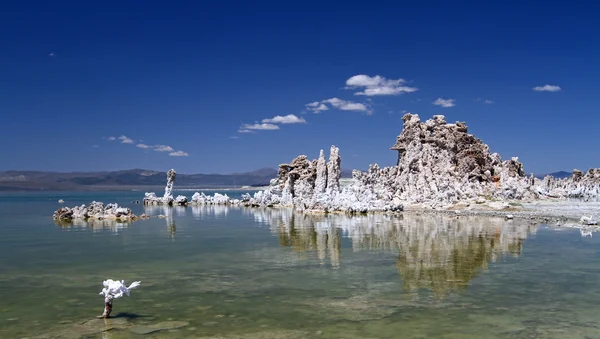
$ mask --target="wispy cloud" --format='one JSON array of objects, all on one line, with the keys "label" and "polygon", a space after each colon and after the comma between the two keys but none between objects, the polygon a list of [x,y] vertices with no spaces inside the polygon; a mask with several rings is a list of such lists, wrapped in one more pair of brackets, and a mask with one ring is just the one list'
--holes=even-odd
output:
[{"label": "wispy cloud", "polygon": [[182,151],[177,151],[169,153],[169,156],[182,157],[188,156],[190,155],[186,152]]},{"label": "wispy cloud", "polygon": [[263,118],[262,123],[273,124],[291,124],[306,123],[306,120],[293,114],[288,114],[290,115],[282,116],[276,116],[272,118],[268,119],[264,119]]},{"label": "wispy cloud", "polygon": [[278,130],[281,128],[277,125],[276,125],[268,123],[257,123],[253,124],[243,124],[240,130]]},{"label": "wispy cloud", "polygon": [[455,105],[455,99],[448,99],[438,98],[432,103],[435,105],[448,108],[449,107],[454,107]]},{"label": "wispy cloud", "polygon": [[129,138],[124,135],[122,135],[119,137],[117,138],[122,142],[120,143],[129,144],[133,144],[135,142],[134,140]]},{"label": "wispy cloud", "polygon": [[306,107],[314,113],[319,113],[322,111],[329,110],[327,104],[334,108],[341,110],[348,111],[357,111],[366,112],[367,114],[371,114],[371,112],[367,106],[363,103],[359,103],[343,100],[335,97],[329,99],[323,100],[319,102],[315,102],[307,104]]},{"label": "wispy cloud", "polygon": [[341,110],[350,111],[360,111],[369,112],[369,109],[364,104],[347,101],[337,98],[331,98],[324,101],[326,102],[332,105],[332,106]]},{"label": "wispy cloud", "polygon": [[49,57],[54,57],[57,55],[53,52],[51,52],[50,54],[49,52]]},{"label": "wispy cloud", "polygon": [[173,152],[174,150],[171,146],[165,145],[156,145],[152,147],[153,149],[154,150],[158,152]]},{"label": "wispy cloud", "polygon": [[551,85],[547,84],[543,86],[537,86],[532,88],[533,91],[542,92],[557,92],[561,90],[561,87],[555,85]]},{"label": "wispy cloud", "polygon": [[93,145],[92,148],[99,148],[99,146],[97,145]]},{"label": "wispy cloud", "polygon": [[324,103],[320,102],[311,102],[313,103],[306,104],[307,109],[313,112],[314,113],[319,113],[322,111],[324,111],[329,110],[329,106],[328,108]]},{"label": "wispy cloud", "polygon": [[476,99],[475,100],[475,101],[484,103],[485,104],[494,104],[495,102],[491,100],[487,99],[478,98]]},{"label": "wispy cloud", "polygon": [[239,139],[239,136],[231,136],[228,138],[235,139]]},{"label": "wispy cloud", "polygon": [[374,77],[362,74],[361,74],[350,77],[346,82],[346,89],[350,89],[363,88],[363,91],[355,92],[354,95],[374,96],[397,95],[414,92],[418,90],[418,88],[406,86],[407,81],[403,79],[388,79],[379,75],[373,76]]},{"label": "wispy cloud", "polygon": [[[147,149],[151,149],[158,152],[169,152],[169,156],[188,156],[188,153],[181,150],[177,151],[172,147],[168,145],[164,145],[160,144],[156,145],[151,145],[143,143],[136,143],[135,147],[146,150]],[[114,136],[103,138],[110,141],[120,140],[122,144],[134,144],[135,142],[134,140],[124,135],[119,136],[121,137],[112,137]],[[93,147],[98,147],[97,145]]]},{"label": "wispy cloud", "polygon": [[238,130],[238,133],[255,133],[254,131],[247,129],[242,128]]}]

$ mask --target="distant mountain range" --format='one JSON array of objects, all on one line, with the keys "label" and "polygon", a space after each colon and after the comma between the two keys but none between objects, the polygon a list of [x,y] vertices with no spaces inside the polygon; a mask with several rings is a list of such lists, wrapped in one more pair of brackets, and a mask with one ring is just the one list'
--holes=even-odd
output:
[{"label": "distant mountain range", "polygon": [[[21,191],[44,190],[55,190],[59,191],[70,190],[77,191],[138,189],[164,187],[166,183],[166,172],[138,169],[104,172],[73,172],[69,173],[34,171],[10,171],[0,172],[0,191]],[[263,168],[250,172],[227,174],[177,174],[175,188],[232,188],[246,186],[266,186],[272,178],[277,177],[277,169],[269,168]],[[351,171],[342,171],[342,177],[351,177]]]},{"label": "distant mountain range", "polygon": [[573,173],[572,172],[560,171],[558,172],[543,174],[533,175],[537,178],[543,179],[545,176],[549,175],[559,179],[571,177]]},{"label": "distant mountain range", "polygon": [[[10,171],[0,172],[0,191],[32,191],[36,190],[61,191],[69,190],[76,191],[147,189],[155,189],[166,185],[166,172],[138,169],[129,170],[98,172],[73,172],[69,173],[34,171]],[[277,170],[273,168],[263,168],[251,172],[224,174],[177,174],[175,188],[232,188],[246,186],[266,186],[272,178],[277,177]],[[564,171],[536,175],[537,179],[550,175],[558,178],[570,177],[572,173]],[[351,171],[342,170],[342,178],[351,178]]]}]

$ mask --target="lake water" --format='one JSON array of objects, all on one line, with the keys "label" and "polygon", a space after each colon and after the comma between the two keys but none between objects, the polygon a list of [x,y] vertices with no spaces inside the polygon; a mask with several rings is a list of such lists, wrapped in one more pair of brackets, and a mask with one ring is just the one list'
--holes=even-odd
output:
[{"label": "lake water", "polygon": [[[143,192],[63,193],[20,193],[0,195],[0,338],[372,338],[600,338],[600,240],[596,237],[582,237],[577,229],[553,229],[516,220],[438,216],[383,216],[305,215],[282,209],[260,209],[221,207],[150,208],[130,203],[143,197]],[[56,225],[51,213],[60,206],[56,201],[63,198],[67,207],[92,201],[115,202],[132,208],[136,214],[167,215],[126,225],[111,223]],[[95,319],[103,310],[102,281],[109,278],[143,282],[130,296],[115,300],[112,320]]]}]

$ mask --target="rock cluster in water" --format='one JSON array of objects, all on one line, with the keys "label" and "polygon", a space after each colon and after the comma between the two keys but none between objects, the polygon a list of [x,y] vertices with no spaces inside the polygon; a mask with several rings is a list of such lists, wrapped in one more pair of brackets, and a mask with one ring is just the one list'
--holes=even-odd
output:
[{"label": "rock cluster in water", "polygon": [[106,220],[126,222],[133,221],[146,217],[145,215],[137,216],[129,208],[121,207],[115,203],[110,203],[105,205],[101,202],[94,201],[87,205],[85,204],[71,208],[67,207],[62,207],[55,211],[53,215],[54,220],[67,221],[82,220],[86,221],[91,220]]},{"label": "rock cluster in water", "polygon": [[591,169],[585,176],[581,171],[575,170],[573,177],[566,179],[556,179],[548,177],[542,181],[531,176],[526,176],[523,166],[516,157],[503,161],[498,153],[490,153],[489,146],[469,133],[466,124],[462,122],[446,123],[444,116],[437,115],[423,123],[418,116],[410,113],[403,116],[404,128],[391,149],[398,151],[398,161],[396,166],[381,168],[377,165],[372,165],[366,173],[356,172],[354,185],[370,185],[380,199],[390,200],[397,199],[407,204],[418,204],[428,207],[444,207],[461,202],[470,201],[482,203],[492,200],[508,201],[513,200],[531,200],[549,197],[569,197],[598,196],[600,192],[600,170]]},{"label": "rock cluster in water", "polygon": [[311,211],[323,211],[327,212],[340,211],[354,213],[359,213],[371,211],[399,211],[403,209],[402,203],[398,200],[386,201],[378,198],[370,186],[363,185],[359,182],[343,189],[340,188],[341,158],[337,147],[331,146],[328,162],[322,149],[319,158],[311,161],[304,155],[297,156],[290,164],[281,164],[279,168],[278,177],[272,180],[267,190],[257,192],[252,197],[246,196],[242,199],[242,203],[249,206],[272,206],[293,207],[298,210]]},{"label": "rock cluster in water", "polygon": [[[298,156],[288,164],[280,164],[277,178],[272,179],[268,188],[253,195],[246,194],[240,199],[232,199],[226,195],[216,194],[212,196],[201,193],[195,193],[190,203],[194,205],[233,205],[279,207],[293,207],[298,210],[310,211],[363,213],[373,211],[402,211],[406,205],[428,208],[448,208],[460,203],[487,205],[494,208],[507,208],[509,200],[531,200],[549,197],[598,197],[600,192],[600,169],[591,169],[586,173],[576,170],[571,178],[563,179],[546,178],[542,180],[526,175],[523,166],[516,157],[503,161],[499,154],[490,152],[489,146],[468,132],[465,122],[447,123],[444,116],[436,115],[423,123],[417,114],[403,115],[404,127],[391,149],[398,152],[397,166],[381,168],[376,164],[370,166],[367,172],[353,171],[352,184],[340,188],[341,160],[338,147],[331,146],[328,161],[322,149],[317,160],[310,160],[304,155]],[[188,205],[188,199],[182,195],[174,199],[171,193],[176,171],[170,170],[168,176],[168,181],[164,196],[160,199],[153,193],[146,193],[144,204]]]},{"label": "rock cluster in water", "polygon": [[379,199],[390,201],[397,199],[408,204],[421,204],[430,207],[438,207],[471,199],[517,199],[536,198],[536,193],[532,188],[535,180],[526,176],[522,165],[516,157],[503,161],[499,154],[490,152],[489,147],[479,139],[468,133],[467,125],[461,122],[447,123],[443,115],[437,115],[425,122],[421,122],[418,115],[408,113],[403,117],[404,128],[391,149],[398,151],[398,160],[396,166],[381,168],[376,164],[371,166],[366,173],[355,172],[355,185],[370,186]]},{"label": "rock cluster in water", "polygon": [[241,200],[237,199],[232,199],[226,194],[215,193],[214,195],[207,195],[203,193],[196,192],[192,197],[191,205],[236,205],[240,204]]},{"label": "rock cluster in water", "polygon": [[582,171],[575,169],[571,177],[560,179],[550,176],[546,176],[538,186],[538,191],[542,194],[550,197],[565,198],[583,198],[600,197],[600,168],[591,168],[585,175]]},{"label": "rock cluster in water", "polygon": [[176,173],[174,169],[172,169],[167,172],[167,183],[163,197],[159,197],[153,192],[146,192],[143,201],[143,205],[170,205],[168,206],[176,205],[185,206],[189,202],[185,196],[180,195],[174,198],[172,193],[173,187],[176,177]]}]

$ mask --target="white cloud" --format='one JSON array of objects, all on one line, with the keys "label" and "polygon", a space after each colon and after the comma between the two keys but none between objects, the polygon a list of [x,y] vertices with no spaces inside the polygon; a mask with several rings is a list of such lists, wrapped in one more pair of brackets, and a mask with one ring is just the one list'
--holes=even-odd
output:
[{"label": "white cloud", "polygon": [[438,98],[432,103],[435,105],[441,106],[442,107],[446,107],[446,108],[455,106],[455,99],[448,99]]},{"label": "white cloud", "polygon": [[272,124],[268,123],[264,123],[258,124],[260,123],[257,123],[253,124],[243,124],[240,130],[277,130],[281,128],[277,125]]},{"label": "white cloud", "polygon": [[56,56],[54,52],[50,52],[52,53],[49,53],[50,58],[51,57],[55,57]]},{"label": "white cloud", "polygon": [[361,92],[356,92],[355,95],[373,96],[386,95],[398,95],[404,93],[409,93],[417,91],[419,88],[405,86],[407,80],[401,79],[387,79],[378,75],[372,77],[362,74],[350,77],[346,82],[346,89],[363,88],[365,89]]},{"label": "white cloud", "polygon": [[[143,143],[138,143],[134,146],[141,149],[151,149],[158,152],[169,152],[169,156],[188,156],[188,153],[181,151],[175,151],[174,148],[168,145],[160,145],[162,144],[155,145],[151,145]],[[124,144],[131,144],[135,143],[135,141],[123,135],[117,138],[112,136],[105,139],[110,140],[120,140]],[[95,145],[94,147],[99,147]]]},{"label": "white cloud", "polygon": [[533,89],[533,91],[543,92],[541,91],[553,92],[557,92],[561,90],[561,89],[559,86],[546,84],[547,85],[541,86],[537,86],[531,89]]},{"label": "white cloud", "polygon": [[332,106],[341,110],[354,111],[362,111],[369,112],[368,108],[363,104],[361,103],[357,103],[349,101],[342,100],[338,98],[332,98],[324,101],[325,102],[331,104]]},{"label": "white cloud", "polygon": [[314,102],[306,105],[308,109],[314,113],[319,113],[322,111],[330,110],[329,109],[329,107],[328,107],[324,104],[320,102]]},{"label": "white cloud", "polygon": [[255,133],[255,132],[251,130],[245,129],[241,128],[243,129],[239,129],[238,132],[239,133]]},{"label": "white cloud", "polygon": [[156,146],[152,146],[152,147],[155,151],[162,152],[173,152],[174,150],[171,146],[165,145],[154,145]]},{"label": "white cloud", "polygon": [[326,104],[330,105],[331,107],[336,108],[340,110],[351,111],[360,111],[368,113],[366,114],[371,114],[371,112],[367,106],[363,103],[359,103],[343,100],[335,97],[329,99],[323,100],[319,102],[315,102],[305,105],[314,113],[319,113],[325,110],[329,110],[329,108]]},{"label": "white cloud", "polygon": [[174,156],[179,157],[188,156],[190,155],[186,152],[182,151],[175,151],[177,152],[173,152],[169,153],[169,156]]},{"label": "white cloud", "polygon": [[272,118],[268,119],[263,119],[262,122],[265,123],[278,124],[276,123],[285,124],[291,124],[306,123],[305,119],[304,118],[300,118],[293,114],[288,114],[290,115],[282,116],[276,116]]},{"label": "white cloud", "polygon": [[134,142],[135,141],[123,135],[121,135],[121,136],[117,138],[122,141],[121,142],[121,143],[128,144],[133,144]]}]

